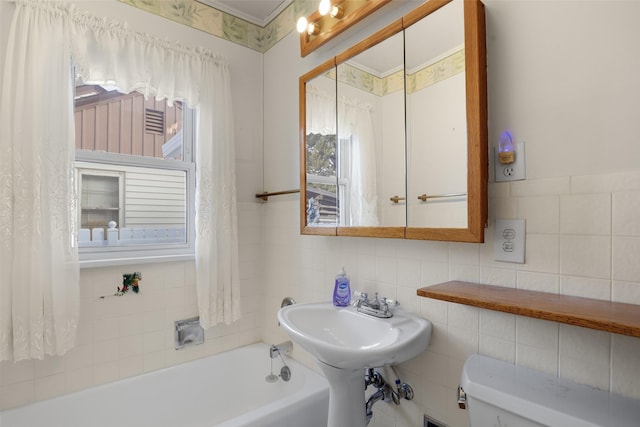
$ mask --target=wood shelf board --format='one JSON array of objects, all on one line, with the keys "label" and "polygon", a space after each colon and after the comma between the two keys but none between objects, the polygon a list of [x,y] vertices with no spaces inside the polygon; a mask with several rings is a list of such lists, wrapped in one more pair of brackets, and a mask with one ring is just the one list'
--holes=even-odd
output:
[{"label": "wood shelf board", "polygon": [[571,296],[488,285],[457,281],[453,281],[418,289],[417,294],[420,296],[529,317],[626,335],[640,338],[640,305],[614,302]]}]

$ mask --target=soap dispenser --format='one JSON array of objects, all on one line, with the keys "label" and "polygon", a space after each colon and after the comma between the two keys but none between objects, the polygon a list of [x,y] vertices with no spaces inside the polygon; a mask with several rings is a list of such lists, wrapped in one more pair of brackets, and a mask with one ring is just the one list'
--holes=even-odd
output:
[{"label": "soap dispenser", "polygon": [[347,275],[344,266],[341,271],[335,278],[335,283],[333,297],[333,304],[338,307],[344,307],[349,305],[351,296],[350,283],[350,279]]}]

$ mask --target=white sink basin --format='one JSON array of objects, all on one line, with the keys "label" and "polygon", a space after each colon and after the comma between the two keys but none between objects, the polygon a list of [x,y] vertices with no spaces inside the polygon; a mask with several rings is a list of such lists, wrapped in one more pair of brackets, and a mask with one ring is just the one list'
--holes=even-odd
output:
[{"label": "white sink basin", "polygon": [[323,363],[332,367],[342,369],[351,369],[399,364],[408,360],[425,351],[430,341],[432,325],[425,319],[396,307],[392,309],[393,318],[378,318],[358,312],[354,307],[336,307],[330,302],[289,305],[278,311],[278,318],[282,326],[286,330],[293,340]]}]

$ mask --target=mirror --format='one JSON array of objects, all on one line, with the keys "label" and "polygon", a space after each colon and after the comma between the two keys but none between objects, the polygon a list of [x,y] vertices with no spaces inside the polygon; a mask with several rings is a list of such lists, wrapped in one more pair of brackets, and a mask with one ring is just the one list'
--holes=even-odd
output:
[{"label": "mirror", "polygon": [[338,144],[336,118],[337,111],[335,69],[332,68],[309,80],[306,85],[306,157],[306,201],[305,212],[307,224],[318,227],[335,227],[342,223],[338,202]]},{"label": "mirror", "polygon": [[428,15],[405,29],[405,53],[407,148],[407,224],[412,227],[467,228],[467,147],[464,32],[463,5],[462,1],[454,1]]},{"label": "mirror", "polygon": [[[430,0],[395,22],[300,78],[301,188],[301,233],[477,242],[483,242],[487,217],[487,177],[488,173],[484,7],[479,0]],[[322,139],[322,167],[314,163],[318,153],[318,138]],[[328,133],[321,138],[317,135],[322,127]],[[323,178],[318,177],[320,168],[324,170]],[[320,99],[331,100],[323,104]]]},{"label": "mirror", "polygon": [[406,214],[404,203],[392,203],[388,195],[394,195],[400,199],[405,199],[405,135],[403,34],[398,32],[337,65],[338,127],[340,201],[345,213],[339,225],[350,227],[406,227]]}]

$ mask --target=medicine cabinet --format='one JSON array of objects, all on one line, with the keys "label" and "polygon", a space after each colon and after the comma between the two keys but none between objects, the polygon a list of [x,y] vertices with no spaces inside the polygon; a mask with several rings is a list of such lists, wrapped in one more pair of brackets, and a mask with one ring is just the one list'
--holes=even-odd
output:
[{"label": "medicine cabinet", "polygon": [[483,242],[487,216],[487,181],[488,177],[485,22],[483,4],[478,0],[429,0],[405,16],[300,77],[300,130],[301,234],[398,238],[474,242]]}]

